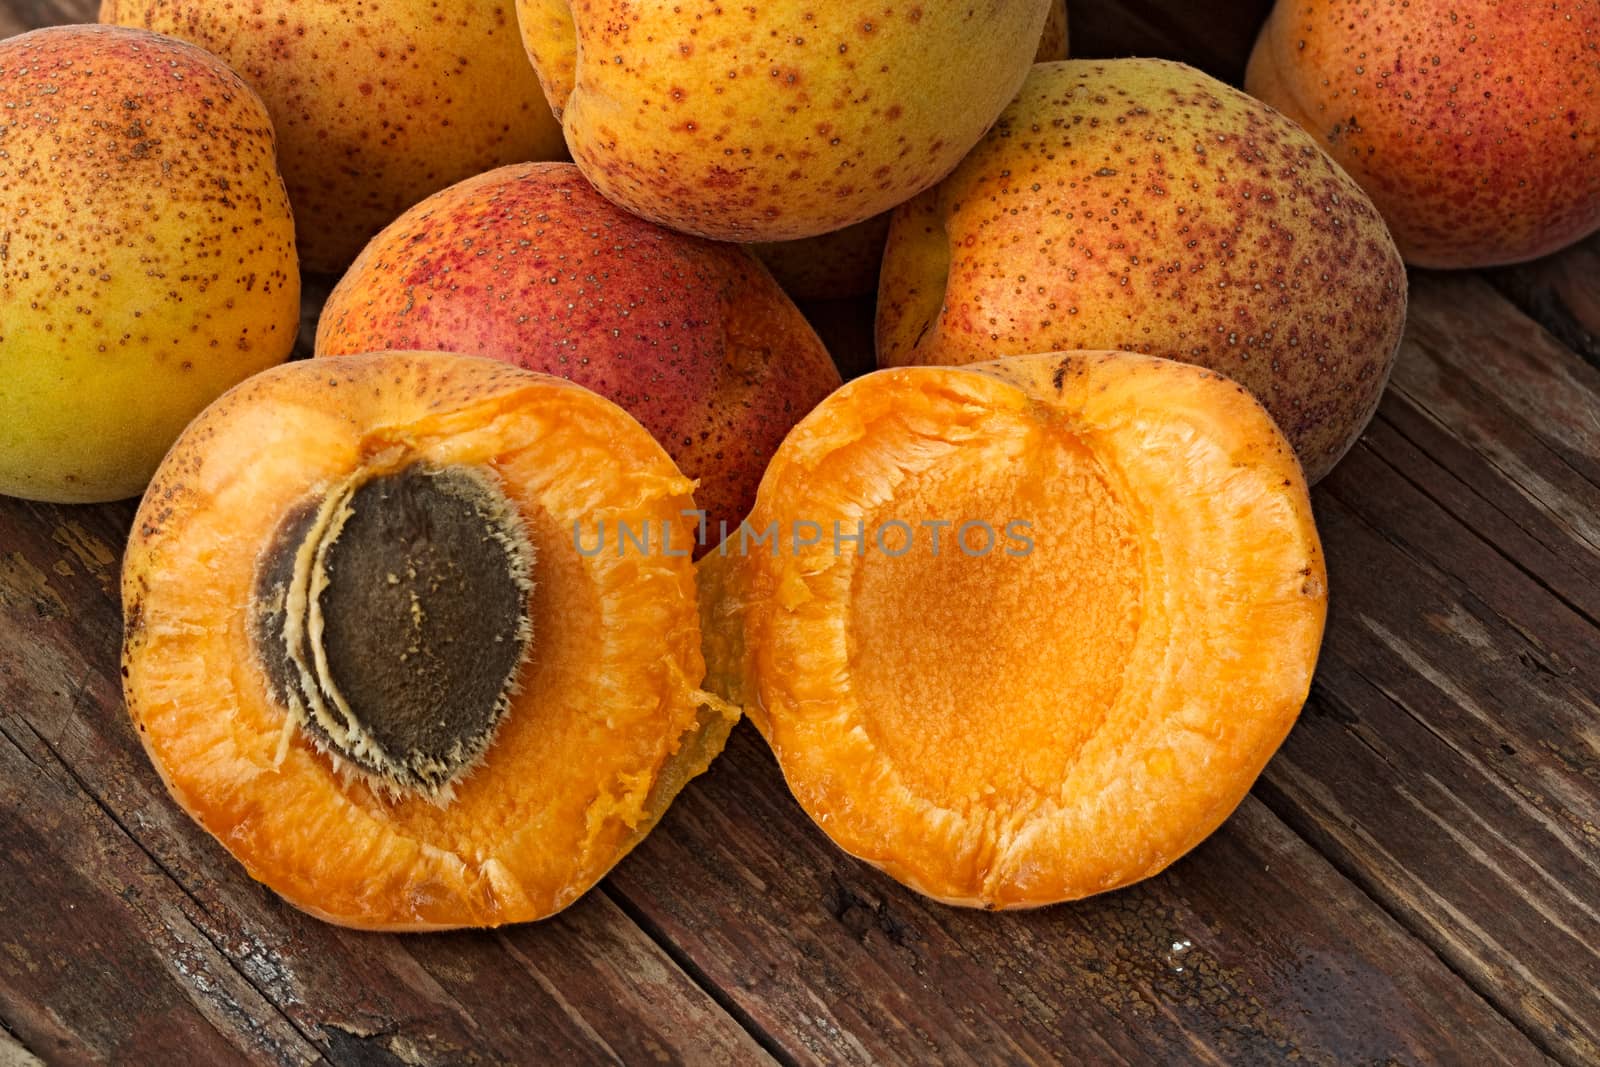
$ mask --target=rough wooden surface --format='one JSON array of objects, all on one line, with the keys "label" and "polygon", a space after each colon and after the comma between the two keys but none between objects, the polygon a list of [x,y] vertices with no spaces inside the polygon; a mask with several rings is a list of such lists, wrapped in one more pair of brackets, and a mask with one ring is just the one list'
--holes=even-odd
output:
[{"label": "rough wooden surface", "polygon": [[[1113,896],[1027,914],[985,915],[934,906],[836,851],[797,808],[749,727],[602,887],[552,922],[497,932],[402,937],[355,934],[309,920],[257,885],[169,801],[128,726],[118,693],[116,572],[131,505],[71,509],[0,499],[0,1063],[154,1061],[392,1064],[498,1062],[872,1063],[1067,1061],[1600,1062],[1600,479],[1600,237],[1539,262],[1475,274],[1416,274],[1404,357],[1374,426],[1314,497],[1332,578],[1333,616],[1311,703],[1253,795],[1217,835],[1160,877]],[[1236,78],[1266,0],[1227,6],[1084,0],[1072,4],[1075,52],[1174,55]],[[808,309],[849,373],[870,366],[870,308],[842,302]],[[92,0],[0,0],[0,34],[93,14]],[[330,279],[309,279],[304,346]]]}]

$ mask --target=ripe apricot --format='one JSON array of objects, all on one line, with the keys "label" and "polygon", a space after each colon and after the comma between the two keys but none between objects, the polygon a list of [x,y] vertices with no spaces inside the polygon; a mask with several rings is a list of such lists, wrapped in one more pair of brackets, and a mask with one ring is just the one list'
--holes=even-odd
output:
[{"label": "ripe apricot", "polygon": [[1521,262],[1552,253],[1600,230],[1600,4],[1593,0],[1456,0],[1449,3],[1367,3],[1362,0],[1279,0],[1261,31],[1245,72],[1245,89],[1302,126],[1366,191],[1383,215],[1407,264],[1423,268],[1477,268]]},{"label": "ripe apricot", "polygon": [[388,350],[442,350],[486,356],[575,381],[619,404],[648,428],[686,474],[697,480],[696,499],[708,514],[707,537],[746,515],[767,461],[791,426],[841,382],[829,353],[798,309],[746,250],[674,232],[629,214],[599,195],[571,163],[508,166],[465,180],[417,204],[376,236],[332,292],[318,324],[317,356]]},{"label": "ripe apricot", "polygon": [[[689,560],[691,484],[641,426],[609,401],[569,383],[486,360],[440,354],[385,354],[286,365],[248,380],[200,414],[164,461],[140,509],[124,563],[126,703],[146,748],[176,800],[262,881],[301,908],[342,925],[391,930],[490,925],[546,917],[577,898],[645,834],[679,789],[718,753],[733,720],[704,701],[694,574]],[[583,552],[577,529],[600,518],[671,532],[679,551]]]},{"label": "ripe apricot", "polygon": [[565,148],[560,129],[523,50],[512,0],[314,0],[101,0],[99,21],[154,30],[185,39],[219,55],[261,94],[279,134],[279,156],[294,210],[302,262],[306,271],[335,272],[345,269],[369,239],[404,210],[435,191],[486,169],[524,160],[564,158]]},{"label": "ripe apricot", "polygon": [[1116,888],[1156,873],[1207,836],[1232,812],[1290,728],[1308,692],[1326,615],[1325,570],[1303,475],[1288,442],[1243,386],[1198,367],[1127,353],[1063,353],[955,367],[881,370],[844,386],[795,427],[762,481],[744,545],[731,540],[701,564],[703,625],[712,684],[742,704],[769,742],[799,803],[837,844],[924,894],[954,904],[1006,909],[1047,904]]},{"label": "ripe apricot", "polygon": [[274,131],[260,99],[216,57],[198,47],[145,31],[91,25],[44,28],[0,42],[0,391],[0,493],[69,504],[114,500],[138,495],[187,421],[233,384],[289,357],[300,316],[300,282],[290,207],[276,161]]},{"label": "ripe apricot", "polygon": [[1087,349],[1126,349],[1216,369],[1253,390],[1294,445],[1312,483],[1332,469],[1374,416],[1401,343],[1407,300],[1405,268],[1380,215],[1358,184],[1318,148],[1311,135],[1271,108],[1198,70],[1161,59],[1118,59],[1036,64],[1019,93],[982,141],[939,186],[896,209],[884,255],[877,308],[877,350],[879,366],[962,364],[1020,354]]}]

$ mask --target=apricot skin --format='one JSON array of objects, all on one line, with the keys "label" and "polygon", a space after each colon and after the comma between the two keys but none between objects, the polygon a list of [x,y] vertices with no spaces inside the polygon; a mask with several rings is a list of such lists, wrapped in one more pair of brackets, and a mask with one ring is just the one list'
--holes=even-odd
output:
[{"label": "apricot skin", "polygon": [[1531,260],[1573,243],[1600,228],[1600,5],[1591,0],[1466,0],[1448,5],[1355,3],[1351,0],[1279,0],[1258,38],[1247,69],[1246,88],[1305,127],[1370,195],[1384,216],[1407,263],[1423,267],[1476,268]]},{"label": "apricot skin", "polygon": [[470,175],[507,163],[564,157],[562,136],[521,47],[512,0],[387,0],[377,4],[353,0],[102,0],[100,21],[152,29],[191,41],[221,56],[263,96],[279,133],[281,162],[298,223],[301,256],[307,271],[341,271],[381,227],[424,197]]},{"label": "apricot skin", "polygon": [[[892,212],[884,212],[853,226],[808,238],[753,245],[752,250],[762,260],[785,291],[796,300],[840,299],[875,293]],[[1069,39],[1068,15],[1064,0],[1052,0],[1035,55],[1035,63],[1064,60],[1068,57]]]},{"label": "apricot skin", "polygon": [[1309,690],[1326,615],[1326,575],[1305,481],[1289,445],[1247,390],[1206,369],[1128,353],[1060,353],[954,367],[883,370],[848,383],[792,431],[764,478],[750,526],[898,521],[963,520],[1031,519],[1032,551],[969,558],[919,542],[909,554],[816,547],[710,555],[700,565],[702,623],[711,688],[742,704],[768,741],[799,804],[839,846],[924,894],[947,903],[991,909],[1034,907],[1111,890],[1157,873],[1211,833],[1239,803],[1293,724]]},{"label": "apricot skin", "polygon": [[[188,427],[160,468],[136,516],[122,570],[124,695],[140,739],[175,800],[258,878],[293,904],[330,922],[366,929],[421,930],[530,921],[570,905],[648,832],[682,786],[715,759],[735,719],[704,703],[694,572],[686,555],[578,553],[571,526],[605,515],[654,528],[675,523],[677,544],[687,544],[691,484],[636,421],[602,398],[568,382],[482,359],[421,352],[290,363],[256,376],[220,398]],[[529,607],[534,638],[509,709],[481,760],[443,805],[417,795],[381,796],[296,729],[273,689],[250,634],[258,569],[286,514],[358,470],[414,463],[487,468],[518,511],[537,550]]]},{"label": "apricot skin", "polygon": [[1007,355],[1091,348],[1126,349],[1210,367],[1251,388],[1293,443],[1312,483],[1326,474],[1357,438],[1375,411],[1402,338],[1407,294],[1404,266],[1379,214],[1358,185],[1323,153],[1304,130],[1259,102],[1183,64],[1142,59],[1039,64],[990,133],[942,184],[896,210],[881,278],[877,320],[878,365],[959,364]]},{"label": "apricot skin", "polygon": [[298,326],[300,285],[289,204],[275,163],[273,130],[259,98],[214,56],[185,43],[141,31],[81,26],[39,30],[0,42],[0,347],[0,493],[76,504],[136,496],[188,419],[236,381],[287,358]]},{"label": "apricot skin", "polygon": [[624,407],[653,433],[685,473],[699,481],[695,499],[709,514],[709,537],[714,540],[721,521],[732,527],[747,513],[766,462],[791,426],[840,383],[838,371],[807,321],[746,250],[669,231],[624,212],[600,196],[571,164],[532,164],[500,169],[456,185],[407,212],[373,241],[330,296],[318,326],[317,356],[380,350],[440,350],[487,356],[575,381]]},{"label": "apricot skin", "polygon": [[936,182],[958,162],[1016,91],[1039,40],[1051,0],[995,0],[977,7],[963,0],[920,0],[908,5],[862,7],[797,0],[767,0],[742,6],[633,4],[625,0],[517,0],[523,36],[576,163],[603,194],[634,213],[673,228],[717,239],[743,242],[785,240],[838,230],[880,213]]}]

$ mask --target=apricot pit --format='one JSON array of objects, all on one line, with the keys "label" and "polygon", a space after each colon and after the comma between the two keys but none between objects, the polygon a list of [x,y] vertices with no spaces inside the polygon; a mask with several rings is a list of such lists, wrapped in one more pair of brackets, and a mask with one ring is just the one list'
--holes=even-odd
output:
[{"label": "apricot pit", "polygon": [[263,562],[255,598],[254,636],[274,692],[292,711],[297,722],[321,744],[390,787],[436,794],[479,760],[507,709],[511,690],[532,635],[527,603],[534,550],[512,505],[484,473],[462,466],[435,469],[413,464],[397,471],[366,475],[326,494],[319,506],[299,509],[290,516]]}]

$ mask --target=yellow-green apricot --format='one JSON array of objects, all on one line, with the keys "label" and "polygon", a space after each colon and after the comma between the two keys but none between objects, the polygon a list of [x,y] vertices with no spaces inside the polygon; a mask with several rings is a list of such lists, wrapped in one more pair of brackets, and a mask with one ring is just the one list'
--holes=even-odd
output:
[{"label": "yellow-green apricot", "polygon": [[[891,213],[885,212],[854,225],[814,237],[754,245],[752,250],[765,264],[785,291],[796,300],[842,299],[876,292]],[[1053,0],[1035,55],[1036,62],[1065,60],[1068,54],[1068,16],[1064,0]]]},{"label": "yellow-green apricot", "polygon": [[1051,0],[994,0],[979,6],[960,0],[916,0],[906,5],[864,7],[799,0],[765,0],[736,7],[708,1],[639,5],[626,0],[517,0],[523,36],[576,163],[603,194],[628,210],[663,225],[715,239],[745,242],[785,240],[838,230],[882,212],[940,180],[982,135],[1020,85],[1041,35]]},{"label": "yellow-green apricot", "polygon": [[300,285],[290,209],[275,158],[273,129],[260,99],[216,57],[189,44],[143,31],[91,26],[42,29],[0,42],[0,409],[0,493],[59,502],[105,501],[137,495],[188,420],[234,383],[289,356],[298,326]]}]

